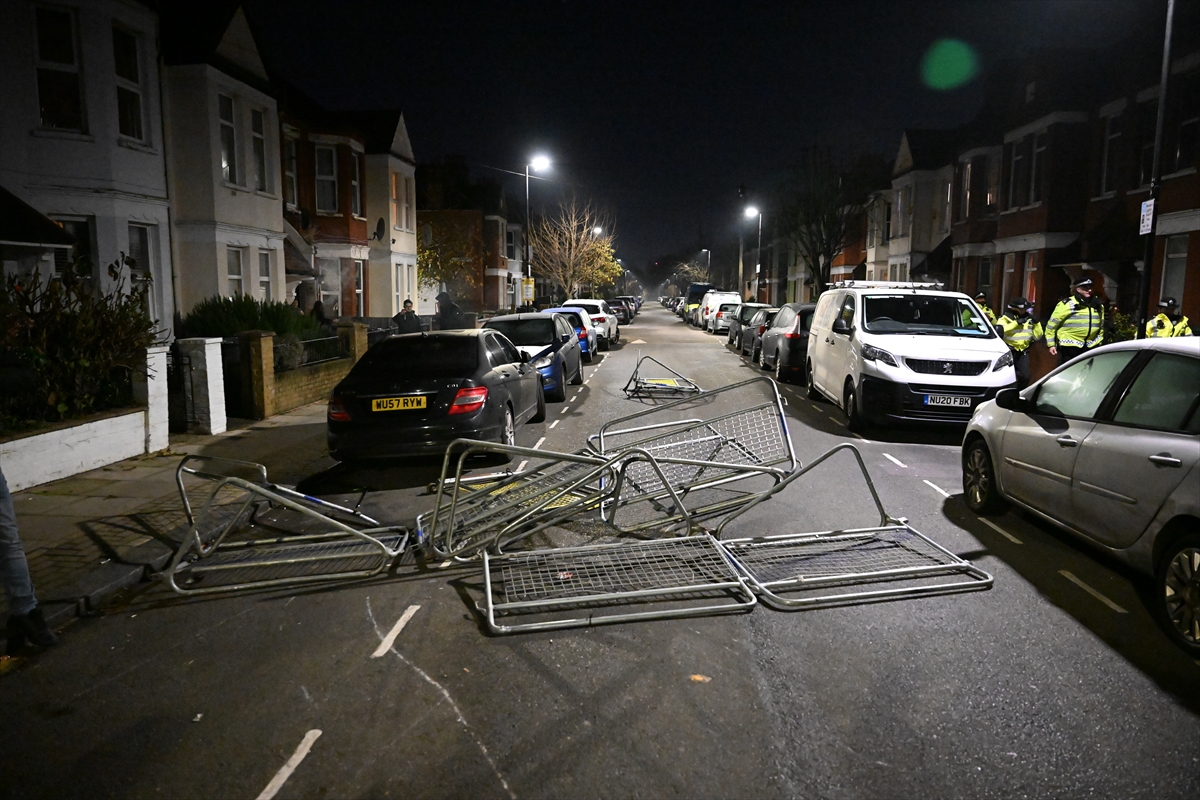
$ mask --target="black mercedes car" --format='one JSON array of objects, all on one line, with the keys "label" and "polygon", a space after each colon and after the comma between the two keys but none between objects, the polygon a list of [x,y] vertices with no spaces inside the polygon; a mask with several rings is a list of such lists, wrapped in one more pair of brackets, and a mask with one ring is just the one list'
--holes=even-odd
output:
[{"label": "black mercedes car", "polygon": [[529,356],[520,352],[507,338],[493,330],[473,329],[392,336],[372,346],[333,391],[327,412],[327,436],[330,455],[340,461],[443,453],[451,440],[465,438],[513,444],[518,425],[545,419],[545,401],[539,373],[530,363]]}]

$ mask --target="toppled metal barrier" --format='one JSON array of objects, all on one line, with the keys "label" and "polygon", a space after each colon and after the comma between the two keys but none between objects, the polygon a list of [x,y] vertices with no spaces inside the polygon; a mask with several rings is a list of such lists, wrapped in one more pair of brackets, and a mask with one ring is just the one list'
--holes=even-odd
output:
[{"label": "toppled metal barrier", "polygon": [[[691,380],[651,356],[640,356],[630,377],[623,389],[628,398],[678,397],[702,392],[701,388]],[[661,368],[649,376],[643,373],[643,367],[646,362]]]}]

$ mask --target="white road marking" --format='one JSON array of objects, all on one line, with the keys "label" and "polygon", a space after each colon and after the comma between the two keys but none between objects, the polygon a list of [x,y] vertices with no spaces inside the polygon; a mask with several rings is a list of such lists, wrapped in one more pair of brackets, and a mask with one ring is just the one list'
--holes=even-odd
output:
[{"label": "white road marking", "polygon": [[947,492],[935,484],[927,480],[922,481],[946,498],[950,498],[951,494]]},{"label": "white road marking", "polygon": [[559,424],[560,420],[556,420],[549,425],[549,429],[553,429],[557,424]]},{"label": "white road marking", "polygon": [[908,466],[895,457],[885,452],[881,454],[889,460],[902,468],[906,468]]},{"label": "white road marking", "polygon": [[323,732],[318,729],[314,729],[307,732],[296,750],[291,757],[272,779],[257,797],[257,800],[271,800],[307,755],[315,741]]},{"label": "white road marking", "polygon": [[1016,544],[1022,544],[1022,541],[1005,530],[998,525],[989,520],[984,518],[980,518],[980,521]]},{"label": "white road marking", "polygon": [[644,340],[639,339],[629,342],[629,344],[644,344],[648,343]]},{"label": "white road marking", "polygon": [[533,449],[538,449],[544,442],[546,438],[546,437],[542,436],[533,447]]},{"label": "white road marking", "polygon": [[420,607],[420,605],[411,605],[405,611],[391,630],[381,642],[378,648],[372,653],[371,658],[379,658],[386,654],[391,648],[396,638]]},{"label": "white road marking", "polygon": [[828,419],[832,421],[837,424],[840,424],[841,422],[840,420],[832,415],[827,415]]},{"label": "white road marking", "polygon": [[1059,570],[1059,574],[1087,592],[1117,613],[1129,613],[1123,608],[1096,590],[1091,587],[1068,571],[1064,570]]},{"label": "white road marking", "polygon": [[560,409],[560,413],[564,414],[568,412],[570,408],[570,406],[569,405],[565,405]]},{"label": "white road marking", "polygon": [[523,472],[528,462],[527,460],[522,460],[519,464],[516,470],[517,473]]}]

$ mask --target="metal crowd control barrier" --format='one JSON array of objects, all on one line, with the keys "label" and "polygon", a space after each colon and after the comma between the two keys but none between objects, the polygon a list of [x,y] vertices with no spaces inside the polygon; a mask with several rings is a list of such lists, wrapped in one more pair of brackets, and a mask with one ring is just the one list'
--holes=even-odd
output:
[{"label": "metal crowd control barrier", "polygon": [[[650,356],[640,356],[633,372],[623,390],[628,398],[676,397],[702,392],[701,388],[686,377]],[[647,377],[642,374],[643,364],[650,361],[669,374],[659,377]]]},{"label": "metal crowd control barrier", "polygon": [[489,631],[499,634],[589,626],[632,621],[748,612],[758,601],[711,534],[678,538],[528,551],[497,555],[484,551],[485,613]]},{"label": "metal crowd control barrier", "polygon": [[[189,527],[177,551],[160,576],[178,594],[199,594],[373,576],[386,571],[404,551],[410,533],[403,527],[383,525],[354,508],[348,508],[266,481],[266,468],[256,463],[191,455],[180,462],[175,475]],[[191,478],[203,488],[204,501],[198,512],[194,510],[184,478]],[[252,475],[250,480],[230,473],[238,471]],[[204,462],[205,468],[188,465],[193,462]],[[256,535],[261,531],[274,531],[276,535]]]},{"label": "metal crowd control barrier", "polygon": [[[665,484],[665,477],[646,452],[635,448],[607,457],[584,453],[568,454],[461,439],[451,443],[443,460],[442,479],[438,482],[434,511],[417,517],[418,541],[429,547],[436,556],[470,560],[488,547],[498,552],[520,540],[556,524],[599,509],[619,482],[615,476],[630,459],[648,459],[649,467]],[[482,454],[500,454],[524,457],[530,467],[511,473],[489,476],[485,482],[472,482],[461,475],[468,457]],[[672,498],[683,519],[689,518],[669,484],[664,496]]]},{"label": "metal crowd control barrier", "polygon": [[[892,517],[885,511],[858,449],[849,443],[834,447],[768,491],[725,518],[716,529],[716,536],[763,602],[778,609],[816,608],[989,589],[994,577],[918,533],[902,519]],[[852,453],[864,478],[879,516],[878,526],[808,533],[788,533],[762,537],[722,539],[725,529],[751,509],[786,489],[789,485],[843,449]]]}]

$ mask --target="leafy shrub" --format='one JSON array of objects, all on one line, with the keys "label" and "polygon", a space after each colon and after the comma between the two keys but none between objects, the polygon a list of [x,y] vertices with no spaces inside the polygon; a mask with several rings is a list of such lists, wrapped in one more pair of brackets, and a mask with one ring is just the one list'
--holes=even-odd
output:
[{"label": "leafy shrub", "polygon": [[313,317],[304,315],[289,304],[270,300],[260,301],[245,295],[233,297],[212,296],[197,304],[189,314],[176,322],[176,334],[179,338],[200,337],[230,337],[249,330],[271,330],[279,337],[290,335],[301,341],[324,336],[320,324]]},{"label": "leafy shrub", "polygon": [[1132,340],[1136,338],[1137,329],[1134,317],[1119,310],[1111,308],[1112,341],[1116,342]]},{"label": "leafy shrub", "polygon": [[72,270],[67,270],[60,279],[43,280],[40,274],[6,276],[0,298],[0,362],[7,387],[0,394],[0,433],[129,405],[132,400],[132,374],[146,369],[145,349],[155,342],[154,325],[147,308],[148,284],[140,284],[127,293],[120,284],[107,294],[97,291],[88,277],[92,267],[81,258]]},{"label": "leafy shrub", "polygon": [[274,351],[275,363],[275,371],[282,371],[294,369],[305,363],[305,349],[300,339],[293,334],[285,334],[276,340]]}]

